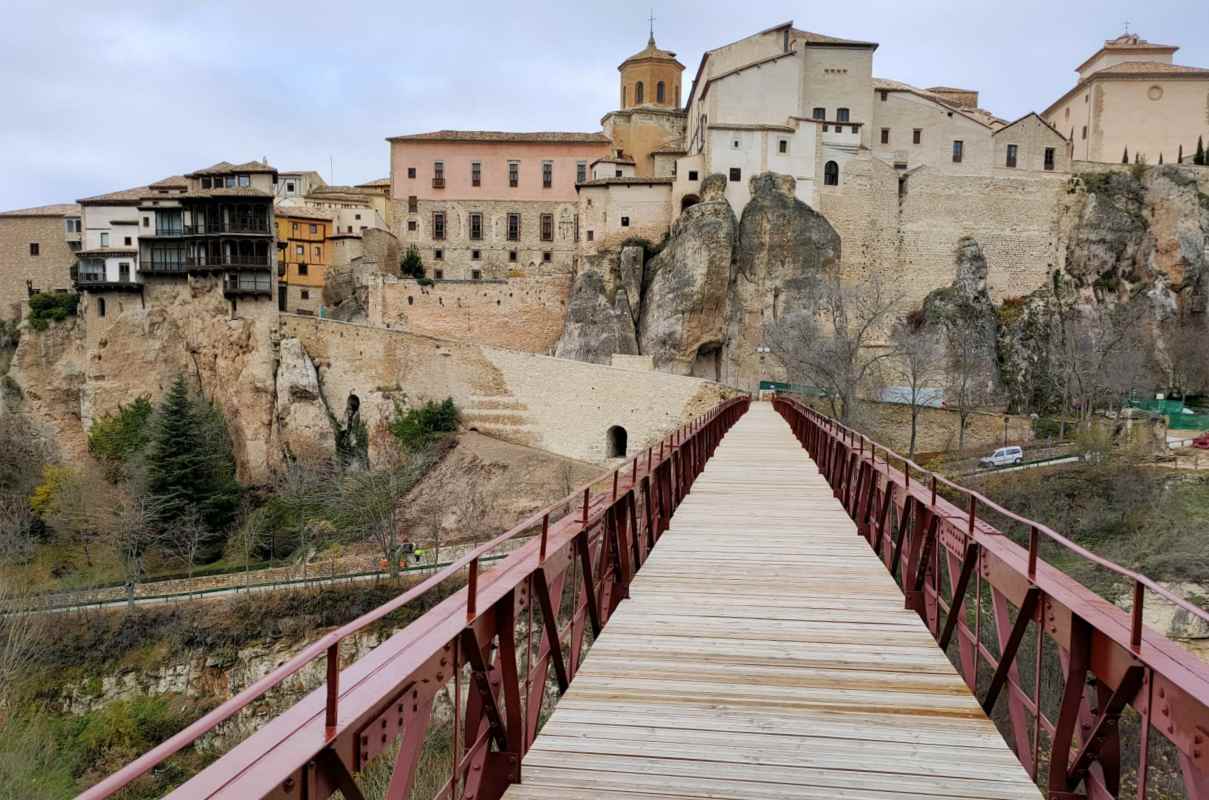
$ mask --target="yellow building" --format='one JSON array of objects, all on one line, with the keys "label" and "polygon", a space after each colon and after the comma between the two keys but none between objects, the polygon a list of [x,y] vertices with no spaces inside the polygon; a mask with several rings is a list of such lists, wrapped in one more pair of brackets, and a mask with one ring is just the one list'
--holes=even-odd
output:
[{"label": "yellow building", "polygon": [[331,262],[329,238],[334,234],[335,211],[300,206],[288,207],[278,206],[275,211],[277,248],[278,304],[279,311],[315,315],[320,314],[323,306],[322,298],[327,269]]},{"label": "yellow building", "polygon": [[655,177],[654,152],[674,152],[684,139],[685,113],[680,108],[681,79],[684,67],[676,58],[674,52],[658,49],[652,33],[645,49],[626,59],[618,68],[620,75],[620,108],[602,118],[602,126],[612,142],[611,158],[634,166],[634,175],[643,178]]}]

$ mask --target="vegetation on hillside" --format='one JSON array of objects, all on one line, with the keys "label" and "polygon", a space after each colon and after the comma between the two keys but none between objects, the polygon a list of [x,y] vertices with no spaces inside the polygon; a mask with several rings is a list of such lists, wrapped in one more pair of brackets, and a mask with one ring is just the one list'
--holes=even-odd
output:
[{"label": "vegetation on hillside", "polygon": [[460,420],[460,414],[451,397],[443,401],[428,401],[418,407],[406,409],[396,403],[394,416],[389,426],[391,432],[403,448],[414,451],[429,446],[437,439],[457,431]]},{"label": "vegetation on hillside", "polygon": [[29,297],[30,313],[28,319],[31,326],[36,330],[46,330],[50,322],[59,322],[76,315],[79,301],[79,295],[62,292],[38,292]]}]

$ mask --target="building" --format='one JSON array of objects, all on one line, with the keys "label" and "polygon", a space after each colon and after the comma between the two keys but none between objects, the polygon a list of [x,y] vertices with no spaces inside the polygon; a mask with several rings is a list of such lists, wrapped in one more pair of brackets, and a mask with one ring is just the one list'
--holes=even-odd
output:
[{"label": "building", "polygon": [[24,314],[26,296],[33,291],[67,291],[70,285],[70,270],[76,259],[76,252],[81,245],[81,210],[78,204],[67,203],[24,209],[0,213],[0,319],[20,319]]},{"label": "building", "polygon": [[[685,112],[680,106],[681,83],[684,66],[676,60],[675,53],[657,48],[652,31],[646,47],[620,64],[620,105],[618,110],[607,113],[601,120],[603,131],[612,143],[609,157],[634,167],[633,176],[645,178],[656,177],[655,153],[666,151],[661,148],[678,146],[684,140]],[[624,177],[619,174],[600,177]]]},{"label": "building", "polygon": [[94,292],[142,292],[142,279],[139,268],[140,238],[155,233],[150,224],[150,211],[143,213],[142,208],[154,209],[153,204],[176,204],[175,198],[187,192],[188,186],[185,176],[173,176],[151,184],[80,199],[82,215],[82,242],[74,277],[78,290]]},{"label": "building", "polygon": [[611,154],[610,140],[604,133],[459,131],[445,131],[389,137],[391,153],[390,220],[403,247],[416,246],[430,276],[436,279],[475,279],[573,272],[578,242],[576,185],[587,180],[589,163]]},{"label": "building", "polygon": [[318,171],[310,170],[291,171],[279,171],[278,180],[275,189],[276,199],[281,200],[297,197],[303,197],[316,189],[328,186]]},{"label": "building", "polygon": [[1149,163],[1175,163],[1181,152],[1191,157],[1199,137],[1209,135],[1209,69],[1178,65],[1173,62],[1178,46],[1151,43],[1132,33],[1105,42],[1103,47],[1076,68],[1078,78],[1075,86],[1050,105],[1041,115],[1045,121],[1071,139],[1074,159],[1112,163],[1122,162],[1128,149],[1128,160],[1143,159]]},{"label": "building", "polygon": [[332,238],[337,214],[331,210],[302,206],[278,206],[275,215],[277,259],[277,298],[279,311],[313,315],[322,313],[322,295],[328,267],[331,263]]}]

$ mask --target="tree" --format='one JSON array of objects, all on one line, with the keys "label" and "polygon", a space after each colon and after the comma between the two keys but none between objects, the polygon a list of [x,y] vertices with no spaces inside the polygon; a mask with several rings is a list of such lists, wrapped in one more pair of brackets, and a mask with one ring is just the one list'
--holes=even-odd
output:
[{"label": "tree", "polygon": [[814,386],[826,392],[833,414],[846,423],[850,419],[857,394],[883,360],[894,355],[890,350],[873,348],[877,338],[888,326],[896,306],[896,297],[885,291],[879,279],[874,276],[856,285],[844,286],[837,273],[813,277],[804,307],[789,313],[766,327],[765,343],[785,370],[788,380]]},{"label": "tree", "polygon": [[349,471],[336,483],[334,491],[326,503],[329,516],[336,528],[355,538],[372,540],[388,564],[391,576],[397,578],[400,549],[403,540],[401,515],[399,505],[403,496],[414,484],[427,464],[427,460],[418,456],[403,455],[376,470]]},{"label": "tree", "polygon": [[1178,148],[1177,163],[1182,164],[1184,159],[1183,152],[1183,147],[1181,143]]},{"label": "tree", "polygon": [[193,573],[210,540],[212,535],[194,508],[189,508],[166,527],[159,527],[157,540],[166,556],[182,565],[187,571],[189,579],[193,577]]},{"label": "tree", "polygon": [[1172,318],[1163,325],[1161,340],[1167,387],[1182,398],[1192,394],[1201,394],[1209,390],[1209,351],[1205,346],[1207,329],[1197,316],[1193,318]]},{"label": "tree", "polygon": [[1158,162],[1159,166],[1164,164],[1164,158],[1162,152],[1160,152]]},{"label": "tree", "polygon": [[948,385],[946,393],[946,404],[957,410],[959,425],[958,450],[964,450],[964,438],[968,420],[972,413],[991,399],[992,386],[987,379],[987,354],[994,349],[993,330],[971,314],[961,313],[946,321],[945,342],[948,352]]},{"label": "tree", "polygon": [[908,458],[914,459],[917,440],[918,417],[921,407],[925,405],[928,398],[928,391],[944,380],[943,342],[938,332],[932,327],[925,325],[914,327],[908,322],[900,322],[893,333],[895,352],[901,368],[902,376],[907,385],[911,425]]},{"label": "tree", "polygon": [[128,461],[142,454],[150,438],[151,428],[150,422],[154,409],[148,397],[142,396],[127,405],[119,405],[115,413],[102,415],[94,421],[88,433],[88,445],[90,453],[102,463],[111,482],[117,482],[127,477],[125,467]]},{"label": "tree", "polygon": [[418,279],[425,277],[425,269],[417,247],[414,244],[409,246],[400,263],[400,272],[405,277],[412,277]]},{"label": "tree", "polygon": [[1206,153],[1203,142],[1203,137],[1198,136],[1197,147],[1194,157],[1194,164],[1199,165],[1206,165]]},{"label": "tree", "polygon": [[1130,163],[1129,155],[1127,145],[1124,150],[1123,158],[1121,163],[1126,164]]}]

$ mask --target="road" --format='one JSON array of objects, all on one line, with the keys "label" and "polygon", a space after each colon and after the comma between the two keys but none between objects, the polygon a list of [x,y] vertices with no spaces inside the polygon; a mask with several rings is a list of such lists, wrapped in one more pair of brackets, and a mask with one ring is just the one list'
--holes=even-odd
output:
[{"label": "road", "polygon": [[1082,459],[1078,456],[1068,456],[1031,462],[1026,462],[1019,465],[979,470],[962,474],[957,477],[969,477],[1018,471],[1045,466],[1050,466],[1078,462]]}]

